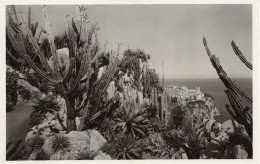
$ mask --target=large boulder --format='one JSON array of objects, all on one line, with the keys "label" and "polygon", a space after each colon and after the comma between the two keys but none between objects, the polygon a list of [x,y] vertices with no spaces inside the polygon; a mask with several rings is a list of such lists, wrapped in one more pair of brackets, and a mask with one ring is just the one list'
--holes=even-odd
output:
[{"label": "large boulder", "polygon": [[232,134],[238,132],[239,132],[245,135],[245,136],[249,136],[248,135],[243,125],[239,124],[237,121],[233,120],[229,120],[225,121],[222,125],[222,130],[228,134]]},{"label": "large boulder", "polygon": [[95,158],[93,159],[101,159],[105,160],[110,159],[112,158],[101,151],[100,152],[100,148],[107,142],[104,138],[98,131],[94,130],[90,130],[86,131],[81,131],[83,132],[75,131],[71,131],[71,132],[67,134],[63,133],[64,136],[68,138],[69,143],[69,147],[65,149],[54,152],[52,150],[54,135],[47,137],[42,148],[43,150],[51,155],[50,158],[52,160],[74,160],[79,158],[79,154],[83,152],[95,152]]},{"label": "large boulder", "polygon": [[106,142],[105,138],[96,130],[91,130],[90,132],[89,130],[90,136],[90,151],[98,151]]},{"label": "large boulder", "polygon": [[110,155],[103,153],[105,152],[99,151],[95,157],[94,156],[94,160],[111,160],[111,159]]},{"label": "large boulder", "polygon": [[[67,48],[63,48],[61,49],[56,50],[56,53],[58,61],[59,67],[64,69],[63,73],[64,73],[65,76],[68,73],[69,69],[70,62],[69,53],[69,49]],[[51,69],[54,69],[54,60],[53,55],[48,61],[49,66],[50,64]]]}]

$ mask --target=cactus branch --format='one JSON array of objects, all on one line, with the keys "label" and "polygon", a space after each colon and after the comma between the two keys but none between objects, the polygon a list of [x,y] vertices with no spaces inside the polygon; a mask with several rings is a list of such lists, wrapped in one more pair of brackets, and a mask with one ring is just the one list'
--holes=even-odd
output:
[{"label": "cactus branch", "polygon": [[[203,39],[203,43],[206,49],[206,51],[208,55],[213,66],[217,72],[219,76],[219,77],[227,89],[225,92],[227,95],[230,103],[232,107],[233,111],[231,109],[229,105],[226,105],[226,108],[230,114],[235,120],[241,124],[243,124],[250,138],[252,139],[252,117],[250,113],[249,112],[249,108],[245,106],[238,96],[239,95],[247,101],[252,104],[253,102],[252,98],[247,95],[241,88],[236,85],[234,81],[229,78],[226,73],[223,69],[218,59],[215,55],[211,55],[211,53],[207,45],[207,42],[204,36]],[[239,50],[238,48],[232,40],[231,46],[232,45],[234,51],[239,57],[242,61],[244,63],[250,68],[250,66],[244,58],[242,54]]]},{"label": "cactus branch", "polygon": [[231,44],[233,49],[235,53],[239,58],[249,69],[253,70],[253,67],[251,63],[247,61],[247,60],[243,55],[242,53],[236,45],[234,41],[232,41]]}]

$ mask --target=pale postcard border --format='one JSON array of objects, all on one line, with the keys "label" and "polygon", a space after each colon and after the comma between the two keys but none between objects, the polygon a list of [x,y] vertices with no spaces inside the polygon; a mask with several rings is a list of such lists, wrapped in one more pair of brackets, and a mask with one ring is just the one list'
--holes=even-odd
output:
[{"label": "pale postcard border", "polygon": [[259,156],[260,156],[259,149],[259,134],[260,128],[258,124],[258,119],[260,116],[257,107],[259,107],[259,102],[258,98],[259,90],[258,85],[259,81],[258,79],[260,74],[259,69],[259,56],[258,58],[259,50],[259,4],[258,0],[101,0],[59,0],[41,0],[43,1],[35,0],[0,0],[0,44],[0,80],[0,92],[1,97],[0,106],[0,135],[1,133],[0,141],[0,163],[12,163],[17,161],[6,161],[6,109],[6,98],[5,85],[6,81],[5,74],[6,70],[5,49],[5,34],[6,30],[5,19],[6,19],[5,12],[5,6],[13,4],[22,5],[30,4],[33,5],[42,5],[44,4],[55,5],[86,4],[90,5],[99,4],[252,4],[253,6],[253,26],[253,63],[254,67],[253,74],[253,102],[254,100],[253,109],[253,160],[223,160],[219,159],[213,160],[205,160],[201,159],[197,160],[111,160],[113,161],[104,160],[66,161],[20,161],[18,162],[22,164],[31,163],[49,163],[53,164],[60,163],[64,164],[75,163],[89,163],[93,164],[114,163],[118,163],[131,164],[135,163],[150,164],[154,164],[161,163],[159,164],[170,163],[203,163],[201,164],[216,163],[243,164],[260,163]]}]

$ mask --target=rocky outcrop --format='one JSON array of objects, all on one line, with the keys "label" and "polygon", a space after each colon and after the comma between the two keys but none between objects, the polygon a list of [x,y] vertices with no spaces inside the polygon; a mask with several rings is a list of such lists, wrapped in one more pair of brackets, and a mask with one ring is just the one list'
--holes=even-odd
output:
[{"label": "rocky outcrop", "polygon": [[[238,124],[235,120],[226,120],[221,126],[221,127],[220,131],[215,135],[217,136],[212,136],[212,140],[208,143],[206,148],[203,153],[202,158],[206,159],[211,158],[225,158],[223,159],[229,158],[242,159],[246,159],[248,156],[248,154],[245,148],[245,147],[249,145],[243,145],[247,143],[243,141],[239,142],[233,141],[233,138],[230,139],[231,136],[236,136],[238,139],[244,136],[245,137],[244,139],[249,138],[243,125]],[[216,124],[215,126],[220,126]]]},{"label": "rocky outcrop", "polygon": [[[65,131],[61,131],[57,134],[50,132],[48,136],[46,135],[39,135],[44,138],[44,143],[41,149],[50,156],[50,160],[74,160],[88,158],[92,158],[86,153],[93,154],[93,159],[100,160],[107,160],[111,159],[111,157],[100,150],[102,147],[106,142],[104,138],[98,131],[94,130],[89,130],[85,131],[81,131],[83,132],[76,131],[72,131],[69,133],[67,135]],[[54,151],[53,147],[56,134],[57,135],[61,135],[67,138],[68,144],[66,148],[58,150],[59,151]],[[38,152],[40,150],[35,150],[30,153],[29,159],[34,160],[35,156]],[[31,138],[32,138],[40,133],[34,135],[33,132],[29,132],[26,138],[26,142]]]}]

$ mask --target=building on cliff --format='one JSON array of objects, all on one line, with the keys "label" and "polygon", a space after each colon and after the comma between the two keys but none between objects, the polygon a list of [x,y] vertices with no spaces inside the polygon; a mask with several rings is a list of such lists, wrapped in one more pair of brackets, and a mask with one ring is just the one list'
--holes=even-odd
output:
[{"label": "building on cliff", "polygon": [[204,98],[204,94],[200,91],[200,87],[196,87],[195,89],[188,89],[187,87],[183,86],[168,86],[167,88],[166,86],[166,91],[169,96],[172,97],[176,97],[180,99],[187,100],[202,100]]}]

